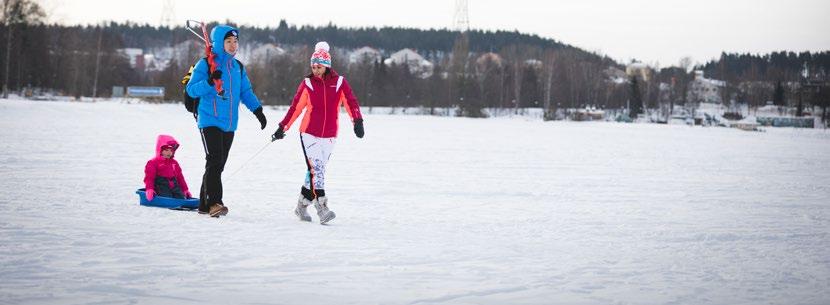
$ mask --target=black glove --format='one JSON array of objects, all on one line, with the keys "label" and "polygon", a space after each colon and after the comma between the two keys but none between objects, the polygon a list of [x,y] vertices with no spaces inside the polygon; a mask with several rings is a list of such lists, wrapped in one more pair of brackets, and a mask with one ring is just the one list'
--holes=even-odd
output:
[{"label": "black glove", "polygon": [[359,138],[362,138],[364,135],[363,119],[358,119],[354,120],[354,131],[355,135]]},{"label": "black glove", "polygon": [[264,116],[262,108],[261,106],[255,110],[254,110],[253,114],[254,113],[256,117],[259,121],[261,125],[261,129],[265,130],[263,129],[266,127],[267,123],[267,121],[265,115]]},{"label": "black glove", "polygon": [[222,71],[218,69],[214,71],[213,71],[210,76],[207,82],[208,82],[209,85],[214,86],[214,80],[218,80],[221,79],[222,73]]},{"label": "black glove", "polygon": [[272,142],[277,140],[282,139],[285,137],[285,133],[282,125],[279,125],[279,127],[276,131],[272,136],[271,138]]}]

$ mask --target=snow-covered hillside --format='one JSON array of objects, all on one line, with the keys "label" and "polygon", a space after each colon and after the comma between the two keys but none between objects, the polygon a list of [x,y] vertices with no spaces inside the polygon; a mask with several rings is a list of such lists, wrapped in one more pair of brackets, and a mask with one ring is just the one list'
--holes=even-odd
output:
[{"label": "snow-covered hillside", "polygon": [[265,109],[270,123],[264,132],[244,107],[225,174],[225,200],[231,212],[218,220],[194,213],[139,206],[134,190],[141,187],[144,163],[152,156],[157,133],[172,134],[183,144],[176,155],[192,188],[200,185],[204,155],[194,121],[182,106],[113,102],[86,103],[0,100],[0,299],[0,304],[728,304],[830,304],[830,132],[823,130],[777,129],[751,133],[735,129],[646,124],[547,122],[517,118],[475,119],[367,114],[365,139],[355,139],[343,114],[338,142],[328,168],[327,193],[338,217],[328,226],[297,221],[292,212],[305,171],[296,129],[289,131],[287,138],[269,145],[269,138],[285,111]]}]

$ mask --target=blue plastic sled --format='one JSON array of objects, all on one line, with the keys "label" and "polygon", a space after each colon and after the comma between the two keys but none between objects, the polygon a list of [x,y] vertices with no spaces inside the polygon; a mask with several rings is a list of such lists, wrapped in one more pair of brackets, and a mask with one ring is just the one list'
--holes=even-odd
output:
[{"label": "blue plastic sled", "polygon": [[140,199],[140,205],[147,206],[167,208],[174,209],[197,209],[199,205],[199,198],[181,199],[171,198],[169,197],[155,196],[152,201],[147,200],[145,191],[144,187],[136,191],[136,194],[138,194]]}]

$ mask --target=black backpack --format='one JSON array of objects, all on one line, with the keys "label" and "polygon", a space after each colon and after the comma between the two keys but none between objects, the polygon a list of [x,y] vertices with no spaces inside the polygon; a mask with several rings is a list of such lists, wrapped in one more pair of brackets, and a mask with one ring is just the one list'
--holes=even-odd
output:
[{"label": "black backpack", "polygon": [[[194,69],[196,65],[191,65],[188,70],[188,71],[184,76],[181,82],[183,86],[182,90],[184,98],[184,105],[187,111],[191,113],[197,118],[198,112],[199,97],[195,98],[190,96],[186,91],[186,86],[190,79]],[[240,73],[242,77],[244,74],[244,66],[240,60],[235,59],[240,67]],[[208,77],[210,77],[209,69],[208,71]],[[204,56],[203,60],[207,60]]]}]

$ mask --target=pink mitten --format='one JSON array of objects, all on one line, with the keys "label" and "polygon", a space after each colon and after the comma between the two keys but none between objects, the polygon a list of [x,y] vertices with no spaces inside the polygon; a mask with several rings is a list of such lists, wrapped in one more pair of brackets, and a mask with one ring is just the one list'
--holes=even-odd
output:
[{"label": "pink mitten", "polygon": [[147,189],[146,192],[146,197],[148,201],[152,201],[155,196],[155,193],[153,189]]},{"label": "pink mitten", "polygon": [[193,198],[190,192],[189,191],[185,191],[184,194],[187,199]]}]

